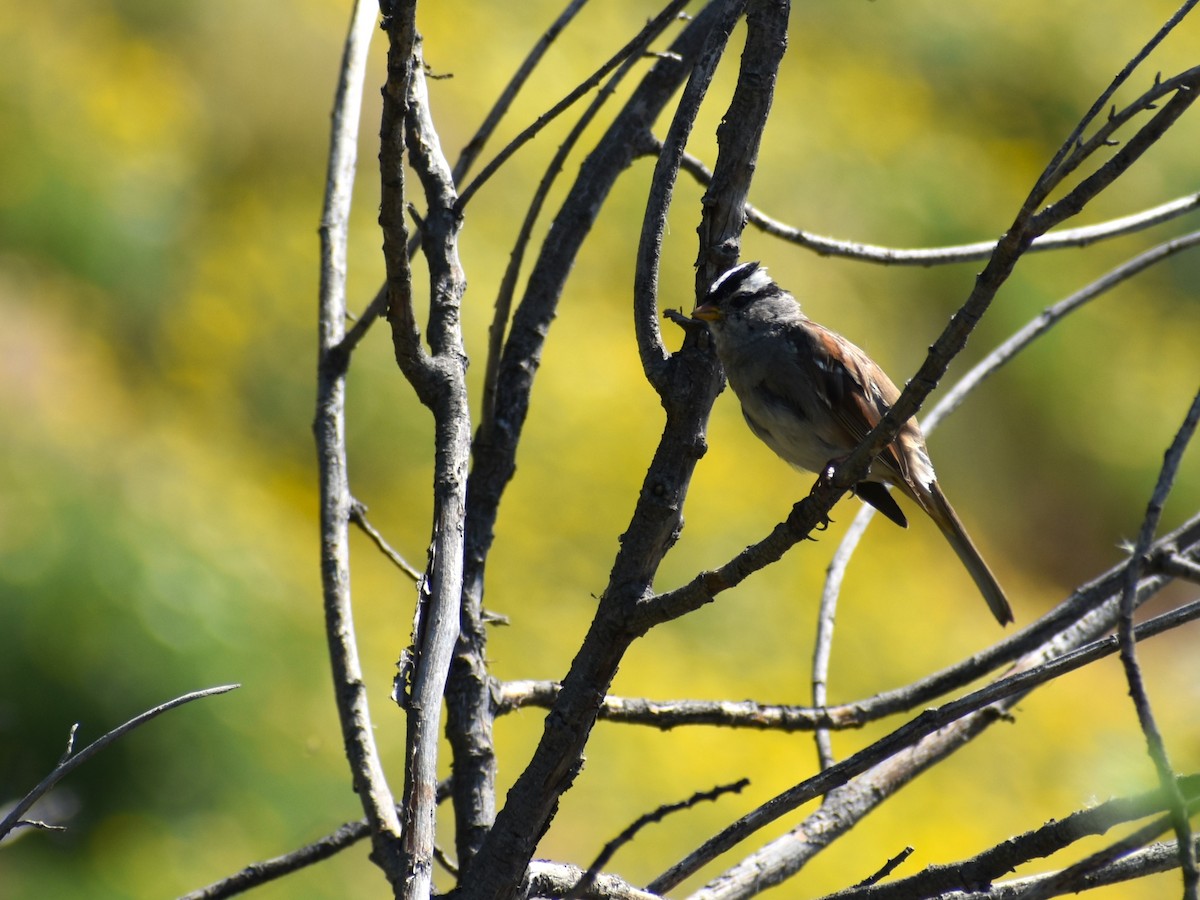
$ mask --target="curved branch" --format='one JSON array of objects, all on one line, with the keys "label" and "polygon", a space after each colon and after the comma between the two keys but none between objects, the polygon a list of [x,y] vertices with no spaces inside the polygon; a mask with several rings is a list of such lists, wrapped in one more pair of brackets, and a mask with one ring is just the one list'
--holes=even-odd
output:
[{"label": "curved branch", "polygon": [[138,727],[168,711],[195,700],[228,692],[240,688],[239,684],[230,684],[188,693],[173,699],[140,714],[108,732],[77,753],[72,754],[76,725],[71,729],[67,749],[63,757],[50,773],[10,809],[0,824],[0,839],[24,822],[21,817],[42,797],[70,773],[116,741]]},{"label": "curved branch", "polygon": [[[696,60],[672,119],[663,147],[657,156],[642,223],[636,260],[633,306],[636,341],[645,377],[662,398],[668,390],[667,363],[669,355],[663,342],[658,319],[658,276],[662,242],[680,160],[700,108],[725,49],[732,26],[744,4],[738,0],[726,4],[722,25],[711,32],[712,37]],[[758,125],[765,123],[765,114]]]},{"label": "curved branch", "polygon": [[[745,208],[747,222],[764,233],[795,244],[823,256],[849,259],[874,264],[924,267],[987,260],[996,248],[997,241],[982,241],[966,244],[927,248],[899,248],[838,239],[800,229],[773,218],[748,202]],[[1035,239],[1027,252],[1036,252],[1085,247],[1100,241],[1142,231],[1200,209],[1200,191],[1129,215],[1091,225],[1049,232]],[[706,186],[711,183],[712,174],[702,162],[689,154],[684,154],[679,167],[692,175],[697,182]],[[653,145],[661,151],[662,143],[655,141]]]},{"label": "curved branch", "polygon": [[923,431],[927,434],[935,429],[943,419],[956,409],[975,388],[1038,338],[1046,333],[1068,315],[1152,266],[1200,244],[1200,231],[1195,231],[1160,244],[1121,264],[1076,292],[1047,308],[997,347],[954,384],[922,420]]},{"label": "curved branch", "polygon": [[368,43],[375,24],[377,9],[369,0],[357,0],[348,34],[334,110],[325,209],[322,222],[322,275],[319,304],[319,352],[316,412],[313,427],[317,447],[320,502],[321,572],[328,649],[338,715],[354,786],[370,826],[377,862],[394,885],[399,877],[401,827],[375,742],[363,672],[357,649],[350,590],[349,525],[354,502],[349,487],[345,429],[346,372],[350,356],[342,344],[345,320],[346,234]]}]

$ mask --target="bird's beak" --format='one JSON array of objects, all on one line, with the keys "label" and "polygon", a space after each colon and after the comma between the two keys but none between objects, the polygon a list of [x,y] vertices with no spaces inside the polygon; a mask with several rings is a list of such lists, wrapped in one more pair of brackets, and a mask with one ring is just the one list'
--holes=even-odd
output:
[{"label": "bird's beak", "polygon": [[696,307],[691,314],[692,318],[701,320],[707,322],[717,322],[723,320],[723,313],[715,306],[709,303],[706,303]]}]

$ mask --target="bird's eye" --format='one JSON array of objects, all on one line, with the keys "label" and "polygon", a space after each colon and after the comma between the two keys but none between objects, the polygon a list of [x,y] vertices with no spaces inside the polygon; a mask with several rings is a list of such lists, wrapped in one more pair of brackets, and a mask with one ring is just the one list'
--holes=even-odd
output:
[{"label": "bird's eye", "polygon": [[725,304],[728,310],[733,311],[742,311],[751,303],[754,298],[754,294],[747,292],[739,292],[728,298]]}]

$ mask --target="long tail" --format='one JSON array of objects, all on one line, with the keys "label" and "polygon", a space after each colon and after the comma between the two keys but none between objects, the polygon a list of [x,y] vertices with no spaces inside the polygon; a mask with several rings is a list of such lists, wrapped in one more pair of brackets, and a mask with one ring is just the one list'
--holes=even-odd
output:
[{"label": "long tail", "polygon": [[929,493],[927,499],[930,503],[926,508],[972,577],[996,619],[1002,626],[1013,621],[1013,613],[1005,595],[997,580],[968,535],[962,523],[942,492],[936,481],[928,486]]}]

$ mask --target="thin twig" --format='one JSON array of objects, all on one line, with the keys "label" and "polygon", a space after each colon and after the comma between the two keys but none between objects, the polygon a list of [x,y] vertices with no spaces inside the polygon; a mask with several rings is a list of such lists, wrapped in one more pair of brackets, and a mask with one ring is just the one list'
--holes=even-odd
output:
[{"label": "thin twig", "polygon": [[[810,250],[821,256],[835,257],[882,265],[928,267],[986,260],[996,249],[996,241],[988,241],[928,248],[899,248],[835,239],[792,227],[771,219],[753,207],[747,207],[748,222],[766,233]],[[1035,239],[1029,247],[1031,253],[1085,247],[1098,242],[1142,231],[1200,209],[1200,193],[1195,193],[1130,215],[1086,226],[1051,231]]]},{"label": "thin twig", "polygon": [[1197,393],[1180,428],[1167,452],[1125,574],[1121,601],[1118,633],[1121,649],[1120,655],[1130,692],[1147,745],[1161,785],[1171,801],[1171,817],[1179,846],[1185,898],[1196,900],[1200,879],[1186,804],[1177,784],[1162,735],[1157,725],[1137,657],[1133,618],[1137,582],[1143,571],[1166,500],[1173,486],[1184,453],[1194,434],[1200,418],[1200,393]]},{"label": "thin twig", "polygon": [[498,291],[492,323],[489,327],[480,428],[481,438],[486,441],[490,434],[496,412],[496,385],[503,347],[503,340],[510,316],[517,280],[528,243],[545,201],[567,158],[616,88],[641,60],[640,53],[672,23],[689,0],[672,0],[658,15],[653,18],[621,52],[626,54],[625,60],[586,109],[555,153],[534,193],[516,238]]},{"label": "thin twig", "polygon": [[0,823],[0,840],[17,826],[30,826],[37,827],[35,823],[23,821],[22,817],[36,801],[45,795],[66,776],[111,744],[143,724],[170,710],[200,698],[221,694],[237,689],[240,684],[230,684],[184,694],[140,714],[108,732],[75,754],[71,756],[77,724],[71,726],[67,752],[49,774],[12,807]]},{"label": "thin twig", "polygon": [[1200,231],[1195,231],[1166,241],[1145,251],[1116,267],[1069,296],[1047,308],[997,347],[954,384],[922,420],[922,427],[926,434],[934,430],[942,420],[960,405],[969,393],[1037,339],[1049,331],[1068,315],[1151,267],[1189,249],[1200,246]]},{"label": "thin twig", "polygon": [[537,40],[502,91],[475,133],[462,150],[453,168],[453,177],[456,184],[460,183],[511,106],[517,95],[554,41],[569,24],[589,0],[571,0],[556,19]]},{"label": "thin twig", "polygon": [[403,558],[386,540],[382,535],[369,521],[366,517],[367,507],[356,499],[352,504],[350,516],[351,522],[358,526],[387,558],[409,578],[415,583],[420,581],[422,573]]},{"label": "thin twig", "polygon": [[[828,705],[827,686],[838,603],[843,577],[847,567],[849,557],[872,518],[867,511],[874,508],[864,503],[862,508],[851,523],[828,568],[818,609],[812,668],[812,693],[814,707],[823,708]],[[826,726],[815,731],[815,741],[820,768],[827,768],[835,763],[830,732]]]},{"label": "thin twig", "polygon": [[[369,822],[365,819],[344,824],[332,832],[302,847],[274,858],[249,864],[239,872],[182,896],[178,900],[218,900],[244,893],[336,855],[371,834]],[[450,778],[438,783],[437,800],[441,804],[450,794]]]},{"label": "thin twig", "polygon": [[739,793],[750,784],[749,779],[743,778],[736,782],[719,786],[707,791],[697,792],[684,801],[662,805],[652,811],[641,816],[625,829],[615,838],[607,843],[600,853],[567,896],[566,900],[578,900],[590,890],[599,874],[619,849],[634,839],[639,831],[648,825],[664,820],[668,815],[688,809],[701,803],[715,801],[725,794],[732,793]]},{"label": "thin twig", "polygon": [[[527,127],[490,161],[472,181],[464,187],[458,199],[456,209],[460,213],[474,195],[516,151],[533,138],[560,114],[601,83],[605,76],[632,54],[639,53],[641,49],[642,33],[628,42],[586,79]],[[656,23],[665,13],[669,20],[676,18],[678,13],[689,1],[671,0],[665,11],[655,18]]]},{"label": "thin twig", "polygon": [[906,846],[895,856],[890,859],[876,872],[859,883],[856,887],[869,887],[876,884],[889,875],[909,858],[914,851],[913,846]]},{"label": "thin twig", "polygon": [[1087,204],[1125,173],[1139,158],[1165,134],[1196,100],[1200,86],[1200,67],[1195,67],[1171,80],[1175,93],[1156,113],[1152,118],[1124,143],[1116,153],[1095,171],[1069,190],[1066,195],[1037,212],[1029,221],[1033,235],[1040,235],[1081,211]]},{"label": "thin twig", "polygon": [[293,852],[251,864],[235,874],[181,896],[177,900],[222,900],[245,892],[331,857],[370,836],[371,832],[366,819],[345,824],[332,833]]},{"label": "thin twig", "polygon": [[1094,120],[1109,103],[1112,97],[1136,69],[1193,8],[1198,0],[1187,0],[1137,53],[1127,63],[1084,115],[1039,177],[1025,202],[1022,213],[1030,213],[1043,202],[1074,166],[1067,167],[1063,164],[1082,144],[1082,135]]}]

